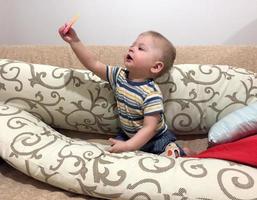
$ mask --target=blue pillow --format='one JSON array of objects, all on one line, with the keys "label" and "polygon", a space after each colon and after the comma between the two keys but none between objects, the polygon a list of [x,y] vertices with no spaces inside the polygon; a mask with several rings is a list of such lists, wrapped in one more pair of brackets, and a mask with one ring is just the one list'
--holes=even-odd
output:
[{"label": "blue pillow", "polygon": [[256,133],[257,131],[257,102],[252,104],[251,104],[235,111],[229,114],[223,118],[221,119],[212,126],[208,134],[208,139],[210,144],[220,144],[234,141],[244,137],[252,135]]}]

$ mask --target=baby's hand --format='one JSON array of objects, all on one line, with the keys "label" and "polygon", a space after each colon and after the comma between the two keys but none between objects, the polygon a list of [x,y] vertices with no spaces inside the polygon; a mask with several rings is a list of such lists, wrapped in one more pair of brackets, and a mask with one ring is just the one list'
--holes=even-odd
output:
[{"label": "baby's hand", "polygon": [[72,29],[73,24],[78,20],[79,16],[80,15],[76,15],[67,23],[65,23],[65,25],[59,28],[59,33],[62,38],[67,42],[69,43],[79,41],[79,40],[76,33],[74,29]]},{"label": "baby's hand", "polygon": [[60,27],[58,31],[63,40],[69,43],[75,42],[79,41],[79,39],[74,29],[70,27],[69,31],[66,33],[64,32],[66,25],[64,25]]},{"label": "baby's hand", "polygon": [[117,140],[117,139],[110,138],[109,141],[110,141],[112,145],[111,146],[108,150],[110,153],[119,153],[123,152],[130,151],[128,144],[126,141]]}]

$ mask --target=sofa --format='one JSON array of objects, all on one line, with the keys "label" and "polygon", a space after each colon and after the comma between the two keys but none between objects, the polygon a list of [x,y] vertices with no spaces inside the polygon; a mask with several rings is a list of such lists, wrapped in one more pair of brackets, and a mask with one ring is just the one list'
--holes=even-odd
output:
[{"label": "sofa", "polygon": [[[174,159],[138,151],[115,154],[108,153],[108,137],[114,137],[117,131],[118,123],[113,95],[108,84],[84,68],[68,46],[49,46],[34,45],[30,46],[0,46],[0,155],[2,159],[0,167],[0,199],[136,199],[223,199],[257,199],[257,171],[255,167],[222,159],[185,157]],[[165,74],[157,80],[164,97],[165,115],[169,126],[176,134],[179,144],[199,152],[206,150],[208,146],[208,132],[213,125],[228,114],[249,104],[257,102],[257,98],[255,88],[257,84],[255,72],[257,68],[257,46],[227,46],[178,46],[175,65],[171,72]],[[128,48],[124,46],[91,46],[89,47],[102,62],[112,65],[122,65],[123,55]]]}]

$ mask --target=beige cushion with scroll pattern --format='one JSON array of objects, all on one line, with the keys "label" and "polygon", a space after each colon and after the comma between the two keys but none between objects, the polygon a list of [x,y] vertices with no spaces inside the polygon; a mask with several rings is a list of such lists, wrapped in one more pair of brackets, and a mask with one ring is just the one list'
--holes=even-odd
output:
[{"label": "beige cushion with scroll pattern", "polygon": [[[0,102],[5,104],[18,106],[39,117],[50,126],[87,132],[95,132],[104,134],[108,134],[117,132],[118,121],[115,112],[116,106],[112,92],[107,82],[103,82],[97,77],[87,70],[70,69],[47,65],[26,63],[24,62],[2,59],[0,62]],[[176,134],[206,134],[211,126],[217,121],[231,112],[246,105],[256,101],[256,88],[257,84],[256,77],[254,73],[241,68],[237,68],[225,65],[210,65],[185,64],[181,65],[175,65],[171,71],[158,79],[157,82],[159,84],[164,96],[166,118],[169,126]]]},{"label": "beige cushion with scroll pattern", "polygon": [[63,68],[49,65],[35,64],[5,59],[0,60],[0,102],[5,104],[17,106],[28,111],[41,119],[48,124],[54,127],[81,131],[85,132],[110,133],[116,132],[117,126],[117,118],[114,112],[116,106],[112,92],[107,82],[103,82],[89,71],[85,70],[79,70]]},{"label": "beige cushion with scroll pattern", "polygon": [[[100,144],[68,138],[55,131],[51,126],[84,131],[104,133],[115,132],[118,124],[115,112],[115,104],[112,92],[106,82],[101,82],[98,78],[88,71],[84,70],[66,69],[48,65],[41,65],[3,59],[0,63],[0,119],[1,124],[0,135],[0,155],[10,164],[24,173],[37,179],[70,191],[111,199],[179,199],[183,198],[194,199],[232,199],[251,199],[257,196],[256,169],[242,165],[236,165],[230,162],[212,159],[202,159],[180,158],[175,160],[141,152],[130,152],[119,154],[111,154],[105,151],[106,146]],[[171,72],[158,80],[164,94],[167,121],[172,129],[179,133],[204,133],[212,123],[222,116],[244,103],[255,101],[255,96],[251,95],[255,89],[255,77],[253,73],[227,66],[176,65]],[[248,95],[243,95],[246,90]],[[239,177],[236,181],[233,177]],[[232,81],[236,83],[231,86]]]},{"label": "beige cushion with scroll pattern", "polygon": [[25,111],[8,105],[0,105],[0,120],[1,124],[0,135],[0,156],[6,160],[11,165],[22,172],[39,180],[64,189],[74,192],[92,196],[110,199],[152,199],[156,200],[171,199],[252,199],[257,196],[257,169],[222,160],[208,159],[179,158],[175,160],[169,158],[141,152],[130,152],[118,154],[111,154],[105,151],[106,146],[95,143],[91,143],[80,140],[76,140],[63,136],[36,117]]},{"label": "beige cushion with scroll pattern", "polygon": [[166,74],[158,79],[157,82],[163,92],[165,107],[165,114],[169,127],[178,134],[198,134],[196,133],[206,134],[211,126],[220,119],[237,109],[257,101],[256,91],[257,92],[257,77],[255,73],[246,70],[242,68],[238,68],[226,65],[209,65],[187,64],[175,65],[171,72]]}]

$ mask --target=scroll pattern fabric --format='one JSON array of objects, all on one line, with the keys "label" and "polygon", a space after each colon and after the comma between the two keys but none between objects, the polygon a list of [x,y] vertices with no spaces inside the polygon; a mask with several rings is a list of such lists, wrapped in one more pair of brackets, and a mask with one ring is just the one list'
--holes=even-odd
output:
[{"label": "scroll pattern fabric", "polygon": [[114,101],[114,98],[107,82],[101,82],[101,80],[90,72],[86,70],[75,70],[46,65],[33,64],[9,60],[0,60],[0,102],[10,105],[15,105],[26,110],[39,118],[45,122],[55,127],[88,132],[107,133],[111,133],[116,132],[117,124],[117,116],[114,114],[116,105]]},{"label": "scroll pattern fabric", "polygon": [[257,169],[232,162],[212,159],[183,158],[173,159],[137,151],[118,154],[112,154],[105,151],[106,146],[81,140],[75,140],[64,136],[57,132],[38,118],[27,112],[18,108],[6,105],[0,105],[0,119],[1,123],[0,136],[0,155],[11,165],[26,174],[39,180],[69,191],[106,199],[113,199],[130,200],[139,199],[160,200],[183,199],[206,199],[210,200],[219,199],[228,200],[245,199],[256,199],[257,193]]},{"label": "scroll pattern fabric", "polygon": [[[100,80],[97,76],[86,70],[61,68],[53,66],[27,63],[23,62],[4,59],[0,61],[0,100],[3,104],[14,105],[24,109],[41,119],[48,124],[54,127],[76,130],[86,132],[94,132],[106,134],[113,134],[117,132],[118,122],[116,112],[116,106],[112,92],[108,83]],[[188,64],[175,65],[171,71],[158,79],[157,81],[163,93],[164,97],[165,114],[169,128],[173,130],[176,134],[207,134],[208,130],[213,124],[224,116],[233,111],[246,105],[256,102],[257,83],[256,74],[241,68],[237,68],[224,65],[224,66]]]}]

